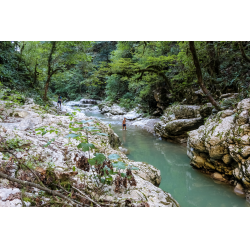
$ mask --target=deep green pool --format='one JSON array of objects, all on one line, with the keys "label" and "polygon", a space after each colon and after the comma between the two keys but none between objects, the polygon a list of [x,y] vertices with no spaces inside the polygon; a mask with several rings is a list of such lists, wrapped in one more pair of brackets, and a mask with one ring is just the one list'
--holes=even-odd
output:
[{"label": "deep green pool", "polygon": [[249,203],[243,198],[236,195],[233,191],[233,187],[228,185],[217,183],[207,175],[205,175],[194,169],[189,165],[190,161],[186,154],[186,147],[175,144],[162,140],[148,132],[139,128],[132,126],[128,126],[126,131],[122,131],[121,121],[110,119],[99,113],[89,112],[83,112],[88,116],[94,116],[106,123],[111,123],[113,129],[119,136],[123,143],[123,146],[131,151],[127,158],[136,161],[142,161],[153,165],[161,171],[162,180],[160,186],[164,190],[170,193],[178,201],[181,206],[188,207],[240,207],[249,206]]}]

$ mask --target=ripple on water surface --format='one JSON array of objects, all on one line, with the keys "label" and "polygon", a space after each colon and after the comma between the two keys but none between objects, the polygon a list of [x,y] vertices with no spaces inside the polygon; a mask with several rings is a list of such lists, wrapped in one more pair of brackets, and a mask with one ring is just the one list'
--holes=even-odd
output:
[{"label": "ripple on water surface", "polygon": [[94,112],[85,112],[86,115],[90,116],[94,116],[106,123],[111,123],[114,131],[118,134],[122,141],[124,146],[131,151],[127,158],[137,161],[143,161],[153,165],[161,171],[162,180],[161,183],[160,188],[168,192],[178,201],[181,206],[192,207],[224,207],[249,206],[245,199],[236,195],[233,191],[233,187],[225,184],[218,184],[208,176],[201,173],[190,166],[190,161],[186,154],[186,147],[185,147],[162,140],[154,136],[146,131],[136,127],[130,126],[127,127],[127,131],[122,131],[121,128],[122,121],[112,120],[99,113]]}]

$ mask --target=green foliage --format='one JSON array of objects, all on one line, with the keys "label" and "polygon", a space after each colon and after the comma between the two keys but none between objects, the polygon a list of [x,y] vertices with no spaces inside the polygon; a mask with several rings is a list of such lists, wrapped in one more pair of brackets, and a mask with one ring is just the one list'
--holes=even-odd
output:
[{"label": "green foliage", "polygon": [[100,153],[96,153],[94,158],[90,159],[89,162],[91,165],[102,164],[106,158],[105,155],[104,155]]},{"label": "green foliage", "polygon": [[117,169],[126,169],[126,164],[123,162],[119,162],[121,161],[113,163],[113,166]]},{"label": "green foliage", "polygon": [[111,160],[116,160],[120,158],[121,157],[117,154],[111,154],[107,157]]},{"label": "green foliage", "polygon": [[220,102],[221,106],[226,107],[224,108],[234,107],[234,105],[238,103],[239,99],[238,101],[236,98],[227,98],[225,99]]},{"label": "green foliage", "polygon": [[57,134],[59,133],[59,130],[58,129],[53,127],[54,126],[47,127],[49,126],[42,126],[44,127],[40,127],[34,130],[36,131],[40,131],[36,133],[39,134],[43,135],[42,136],[46,134],[46,133],[50,133],[50,134],[54,132]]},{"label": "green foliage", "polygon": [[44,147],[48,147],[54,140],[55,142],[55,138],[52,139],[45,144],[45,145],[42,146]]},{"label": "green foliage", "polygon": [[28,147],[30,145],[30,141],[26,140],[23,140],[17,137],[15,138],[6,140],[5,146],[6,144],[6,149],[11,150],[22,151],[23,146],[24,147]]},{"label": "green foliage", "polygon": [[85,152],[88,151],[89,149],[93,149],[96,147],[91,143],[81,143],[77,146],[79,149],[83,149],[81,150]]}]

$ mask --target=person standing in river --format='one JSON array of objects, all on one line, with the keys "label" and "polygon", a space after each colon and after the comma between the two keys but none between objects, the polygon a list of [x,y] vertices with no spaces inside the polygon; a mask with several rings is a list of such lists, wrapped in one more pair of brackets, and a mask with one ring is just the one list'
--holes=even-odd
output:
[{"label": "person standing in river", "polygon": [[126,131],[126,118],[124,116],[123,125],[123,129],[124,131],[124,127]]},{"label": "person standing in river", "polygon": [[57,102],[58,108],[60,103],[60,109],[61,107],[62,98],[59,94],[58,99],[58,104]]}]

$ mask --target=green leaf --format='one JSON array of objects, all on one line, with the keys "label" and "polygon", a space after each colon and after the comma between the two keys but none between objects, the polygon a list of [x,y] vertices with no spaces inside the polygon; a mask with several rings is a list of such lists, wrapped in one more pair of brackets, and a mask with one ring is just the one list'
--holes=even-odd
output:
[{"label": "green leaf", "polygon": [[104,167],[105,171],[106,169],[109,170],[110,169],[106,164]]},{"label": "green leaf", "polygon": [[74,165],[73,167],[73,171],[77,170],[76,169]]},{"label": "green leaf", "polygon": [[83,120],[79,123],[85,123],[92,122],[94,121],[90,120],[85,121]]},{"label": "green leaf", "polygon": [[112,176],[108,176],[110,177],[106,178],[106,181],[110,181],[109,182],[113,181],[113,180]]},{"label": "green leaf", "polygon": [[130,167],[131,170],[139,170],[139,168],[132,166],[134,167]]},{"label": "green leaf", "polygon": [[117,168],[118,169],[126,169],[126,164],[122,162],[115,162],[117,163],[113,163],[113,167]]},{"label": "green leaf", "polygon": [[115,160],[120,158],[121,157],[117,154],[111,154],[107,157],[111,160]]},{"label": "green leaf", "polygon": [[46,147],[50,145],[51,143],[51,141],[50,141],[48,142],[46,142],[48,143],[42,146],[45,147]]},{"label": "green leaf", "polygon": [[127,176],[126,173],[121,173],[122,178],[123,177],[126,177]]},{"label": "green leaf", "polygon": [[86,128],[90,131],[101,131],[97,128],[92,126],[90,126]]},{"label": "green leaf", "polygon": [[79,128],[73,128],[70,130],[74,131],[78,131],[82,129],[81,127]]},{"label": "green leaf", "polygon": [[100,153],[96,153],[94,158],[90,159],[89,162],[91,165],[100,164],[102,164],[105,159],[106,159],[105,155]]},{"label": "green leaf", "polygon": [[95,133],[95,134],[103,136],[108,136],[108,134],[104,133]]},{"label": "green leaf", "polygon": [[84,142],[80,143],[77,147],[77,148],[81,148],[84,152],[88,151],[91,147],[93,149],[96,147],[91,143],[82,143]]},{"label": "green leaf", "polygon": [[80,136],[80,135],[72,133],[73,134],[69,134],[64,137],[66,138],[75,138]]}]

